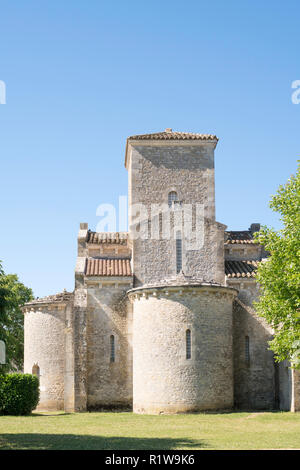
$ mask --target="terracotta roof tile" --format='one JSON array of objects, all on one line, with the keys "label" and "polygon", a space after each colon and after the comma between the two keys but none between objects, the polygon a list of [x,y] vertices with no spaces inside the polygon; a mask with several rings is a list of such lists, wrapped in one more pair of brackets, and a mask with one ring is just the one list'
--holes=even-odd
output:
[{"label": "terracotta roof tile", "polygon": [[136,135],[128,137],[128,140],[211,140],[218,141],[218,139],[215,135],[209,134],[190,133],[184,132],[175,132],[171,129],[167,129],[163,132],[153,133],[148,134]]},{"label": "terracotta roof tile", "polygon": [[258,262],[256,261],[251,261],[245,260],[247,261],[225,261],[225,273],[228,278],[254,278],[255,276],[256,270],[258,266]]},{"label": "terracotta roof tile", "polygon": [[226,231],[225,234],[225,244],[254,244],[255,242],[252,235],[251,231]]},{"label": "terracotta roof tile", "polygon": [[88,231],[87,242],[87,243],[98,244],[113,244],[126,245],[128,238],[128,233],[126,232],[96,232]]},{"label": "terracotta roof tile", "polygon": [[98,258],[88,258],[86,266],[86,273],[85,271],[86,276],[132,276],[130,261],[129,259],[120,258],[116,259]]}]

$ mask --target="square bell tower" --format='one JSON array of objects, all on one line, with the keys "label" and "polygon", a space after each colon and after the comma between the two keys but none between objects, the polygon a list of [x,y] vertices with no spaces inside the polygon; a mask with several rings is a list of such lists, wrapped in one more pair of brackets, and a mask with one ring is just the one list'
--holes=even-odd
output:
[{"label": "square bell tower", "polygon": [[135,286],[163,283],[180,275],[205,282],[224,284],[224,234],[225,226],[215,221],[214,153],[218,140],[216,135],[175,132],[167,128],[164,132],[132,136],[127,139],[125,161],[125,165],[128,171],[129,235],[132,245],[132,264]]}]

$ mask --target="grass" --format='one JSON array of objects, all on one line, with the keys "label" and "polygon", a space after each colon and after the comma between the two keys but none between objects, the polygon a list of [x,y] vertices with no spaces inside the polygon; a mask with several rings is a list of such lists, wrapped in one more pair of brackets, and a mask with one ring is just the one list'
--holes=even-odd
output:
[{"label": "grass", "polygon": [[193,414],[149,416],[145,415],[136,415],[130,412],[96,412],[92,413],[34,413],[30,416],[24,417],[0,416],[0,449],[66,449],[143,450],[203,449],[300,449],[300,413],[278,412],[269,412],[259,413],[241,412],[218,414],[207,413]]}]

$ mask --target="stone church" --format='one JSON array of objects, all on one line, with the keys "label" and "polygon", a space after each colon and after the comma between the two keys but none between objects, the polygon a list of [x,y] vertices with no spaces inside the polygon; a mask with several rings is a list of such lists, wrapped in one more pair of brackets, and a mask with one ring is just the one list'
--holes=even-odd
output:
[{"label": "stone church", "polygon": [[299,374],[291,370],[286,363],[276,364],[267,343],[272,339],[272,331],[255,312],[252,302],[260,295],[254,275],[258,264],[268,256],[263,247],[254,242],[253,235],[261,226],[253,222],[248,230],[226,231],[226,226],[215,220],[214,153],[218,140],[214,135],[177,132],[167,129],[163,132],[128,137],[126,144],[125,166],[128,171],[129,231],[116,233],[91,231],[86,223],[80,223],[74,293],[65,292],[32,301],[24,306],[25,342],[24,372],[38,374],[40,383],[40,409],[75,411],[130,407],[137,413],[159,414],[211,410],[250,409],[257,410],[278,409],[295,411],[300,409],[300,385]]}]

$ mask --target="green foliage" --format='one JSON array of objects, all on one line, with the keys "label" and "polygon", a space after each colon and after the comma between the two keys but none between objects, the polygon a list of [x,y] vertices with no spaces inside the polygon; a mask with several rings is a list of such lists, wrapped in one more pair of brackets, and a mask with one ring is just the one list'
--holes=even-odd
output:
[{"label": "green foliage", "polygon": [[33,294],[31,289],[24,286],[18,279],[17,275],[13,274],[5,275],[0,262],[0,339],[6,343],[6,354],[7,366],[0,366],[2,372],[21,369],[23,365],[24,331],[23,325],[24,321],[23,315],[21,308],[25,303],[33,299]]},{"label": "green foliage", "polygon": [[33,409],[35,409],[39,401],[39,381],[36,376],[29,374],[12,373],[12,374],[0,375],[0,414],[7,415],[29,415]]},{"label": "green foliage", "polygon": [[284,228],[278,231],[264,227],[256,235],[257,242],[261,243],[271,255],[267,260],[259,265],[257,279],[262,289],[262,294],[255,306],[258,312],[274,330],[274,338],[269,344],[274,353],[277,361],[290,360],[294,368],[300,368],[300,164],[296,175],[292,175],[285,185],[280,186],[276,194],[271,199],[270,206],[274,211],[279,213]]}]

